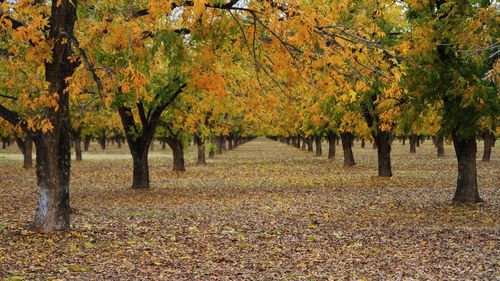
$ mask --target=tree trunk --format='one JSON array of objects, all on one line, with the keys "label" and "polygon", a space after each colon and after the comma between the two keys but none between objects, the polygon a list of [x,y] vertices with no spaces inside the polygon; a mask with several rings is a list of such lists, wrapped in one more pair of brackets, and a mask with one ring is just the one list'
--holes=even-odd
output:
[{"label": "tree trunk", "polygon": [[148,159],[149,148],[149,144],[142,146],[135,144],[128,144],[132,155],[133,161],[133,179],[132,188],[138,189],[143,188],[150,188],[149,168]]},{"label": "tree trunk", "polygon": [[228,149],[231,150],[233,149],[233,137],[229,136],[227,137]]},{"label": "tree trunk", "polygon": [[149,145],[150,152],[153,152],[155,149],[154,139],[153,141],[152,139],[150,146]]},{"label": "tree trunk", "polygon": [[197,147],[197,165],[206,165],[205,152],[205,144],[203,140],[199,137],[195,135],[194,139]]},{"label": "tree trunk", "polygon": [[477,178],[476,156],[477,150],[476,141],[474,137],[467,140],[462,140],[452,134],[453,141],[458,163],[458,174],[456,190],[453,200],[454,202],[465,203],[474,203],[483,202],[479,195],[478,189]]},{"label": "tree trunk", "polygon": [[227,144],[226,137],[225,136],[221,136],[222,148],[223,150],[227,150],[228,148],[227,149]]},{"label": "tree trunk", "polygon": [[410,137],[410,153],[416,153],[417,140],[417,136],[415,134],[411,134]]},{"label": "tree trunk", "polygon": [[224,137],[220,136],[218,137],[217,138],[218,154],[222,154],[223,152],[223,138]]},{"label": "tree trunk", "polygon": [[173,154],[173,171],[182,172],[186,170],[185,168],[184,153],[183,148],[182,141],[175,137],[167,137],[167,143],[171,149]]},{"label": "tree trunk", "polygon": [[105,136],[100,136],[98,139],[102,150],[105,150],[106,148],[106,140]]},{"label": "tree trunk", "polygon": [[348,167],[356,165],[355,161],[354,160],[352,149],[352,145],[354,137],[352,133],[342,133],[341,136],[342,145],[343,149],[344,157],[344,167]]},{"label": "tree trunk", "polygon": [[162,150],[166,150],[166,142],[164,138],[162,138],[161,141],[161,148]]},{"label": "tree trunk", "polygon": [[79,131],[78,133],[73,134],[73,139],[75,151],[75,160],[78,161],[82,161],[82,155],[81,138]]},{"label": "tree trunk", "polygon": [[361,148],[365,148],[365,140],[363,137],[361,140]]},{"label": "tree trunk", "polygon": [[57,94],[58,110],[47,110],[46,115],[53,128],[50,132],[37,134],[34,138],[36,149],[36,171],[39,194],[38,206],[33,220],[29,227],[42,231],[49,232],[68,229],[70,225],[70,215],[69,192],[71,155],[70,136],[69,101],[69,95],[65,92],[67,78],[73,74],[78,64],[70,61],[71,51],[68,35],[73,34],[73,29],[76,18],[77,0],[64,0],[60,1],[52,1],[51,16],[48,25],[50,29],[47,33],[52,46],[51,50],[53,60],[45,63],[45,78],[49,85],[47,92]]},{"label": "tree trunk", "polygon": [[385,132],[376,132],[374,138],[377,144],[378,164],[378,175],[382,177],[392,177],[391,160],[390,156],[391,148],[391,137],[389,133]]},{"label": "tree trunk", "polygon": [[496,139],[493,133],[489,132],[486,132],[482,134],[482,135],[484,142],[484,149],[482,159],[482,161],[489,162],[491,158],[492,148],[494,146]]},{"label": "tree trunk", "polygon": [[443,157],[445,156],[444,147],[444,137],[442,136],[437,136],[435,139],[435,143],[437,150],[437,157]]},{"label": "tree trunk", "polygon": [[33,143],[31,137],[27,136],[24,138],[26,139],[22,139],[18,137],[14,138],[17,144],[23,155],[23,168],[28,169],[32,168],[33,166],[32,149]]},{"label": "tree trunk", "polygon": [[328,132],[327,135],[329,147],[328,155],[328,159],[335,159],[336,149],[336,141],[337,135],[332,132]]},{"label": "tree trunk", "polygon": [[320,136],[315,136],[316,155],[317,156],[322,156],[322,145],[321,140],[322,142],[322,137]]},{"label": "tree trunk", "polygon": [[302,138],[302,143],[301,148],[302,150],[306,150],[306,138]]},{"label": "tree trunk", "polygon": [[91,140],[91,137],[90,136],[86,136],[84,140],[84,151],[87,152],[88,152]]},{"label": "tree trunk", "polygon": [[312,139],[313,138],[309,137],[305,140],[307,140],[307,151],[312,152],[313,152],[313,148]]},{"label": "tree trunk", "polygon": [[6,149],[9,141],[8,138],[2,138],[2,149]]}]

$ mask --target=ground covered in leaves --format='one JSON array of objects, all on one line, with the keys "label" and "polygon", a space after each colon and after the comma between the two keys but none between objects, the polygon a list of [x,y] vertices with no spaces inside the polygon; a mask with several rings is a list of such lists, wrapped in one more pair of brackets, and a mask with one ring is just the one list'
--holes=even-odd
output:
[{"label": "ground covered in leaves", "polygon": [[431,141],[426,141],[413,156],[408,153],[409,147],[395,142],[393,148],[393,179],[384,179],[376,176],[376,151],[368,147],[363,149],[356,142],[354,151],[357,167],[342,168],[341,146],[337,146],[337,160],[333,161],[266,139],[260,138],[208,161],[208,166],[194,166],[194,148],[188,152],[187,172],[182,174],[171,173],[171,159],[168,151],[161,151],[158,144],[150,162],[152,188],[145,190],[133,190],[129,188],[131,181],[131,162],[124,147],[121,151],[111,147],[105,154],[93,146],[82,163],[73,163],[71,191],[72,217],[72,231],[49,235],[30,232],[25,227],[34,213],[37,198],[34,171],[20,168],[22,162],[13,155],[14,149],[0,152],[0,277],[9,280],[111,280],[363,280],[395,280],[421,279],[436,280],[498,280],[500,276],[500,160],[494,153],[490,163],[478,162],[480,193],[487,203],[471,206],[451,204],[456,177],[456,162],[451,145],[446,146],[447,158],[437,159]]}]

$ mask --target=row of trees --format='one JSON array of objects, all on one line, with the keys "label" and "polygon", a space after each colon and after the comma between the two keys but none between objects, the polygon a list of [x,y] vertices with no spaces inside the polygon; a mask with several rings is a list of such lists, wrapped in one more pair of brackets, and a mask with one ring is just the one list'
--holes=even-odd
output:
[{"label": "row of trees", "polygon": [[390,163],[391,135],[416,134],[428,129],[439,138],[450,136],[453,140],[459,164],[459,174],[454,202],[479,202],[475,159],[477,134],[496,134],[499,108],[498,77],[498,6],[491,0],[430,0],[310,1],[236,0],[86,1],[68,0],[48,1],[30,0],[0,1],[0,116],[13,127],[8,129],[33,140],[36,148],[36,164],[40,201],[31,227],[49,232],[69,227],[70,138],[77,143],[101,127],[100,138],[105,137],[107,127],[113,127],[113,137],[126,140],[133,159],[133,188],[149,187],[148,150],[155,135],[162,138],[177,152],[192,137],[203,149],[203,144],[216,137],[225,136],[229,138],[254,135],[339,137],[351,144],[354,134],[374,140],[378,148],[380,176],[392,176]]}]

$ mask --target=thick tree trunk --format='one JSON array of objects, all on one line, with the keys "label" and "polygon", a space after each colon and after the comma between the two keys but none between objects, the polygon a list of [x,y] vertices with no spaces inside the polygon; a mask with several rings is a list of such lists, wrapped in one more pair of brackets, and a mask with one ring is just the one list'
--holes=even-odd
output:
[{"label": "thick tree trunk", "polygon": [[16,137],[15,140],[17,144],[23,155],[23,168],[28,169],[32,168],[33,167],[32,148],[33,144],[32,139],[28,136],[27,136],[23,139]]},{"label": "thick tree trunk", "polygon": [[478,189],[477,176],[476,157],[477,149],[475,137],[464,141],[460,139],[454,135],[452,136],[458,163],[458,174],[456,190],[453,200],[454,202],[465,203],[474,203],[483,202],[479,195]]},{"label": "thick tree trunk", "polygon": [[443,157],[445,156],[444,145],[444,137],[442,136],[437,136],[435,139],[435,143],[437,150],[437,157]]},{"label": "thick tree trunk", "polygon": [[316,152],[316,156],[322,156],[322,145],[321,140],[322,142],[322,137],[320,136],[315,136],[314,138],[315,142]]},{"label": "thick tree trunk", "polygon": [[[40,230],[46,232],[51,232],[55,230],[64,230],[69,228],[70,222],[69,188],[70,176],[70,157],[69,119],[64,122],[68,133],[63,132],[64,130],[55,129],[51,134],[45,134],[36,139],[35,143],[36,147],[36,167],[37,181],[39,192],[39,201],[35,216],[30,225],[31,228]],[[61,137],[66,134],[66,138]]]},{"label": "thick tree trunk", "polygon": [[391,148],[391,137],[389,133],[385,132],[377,132],[374,137],[377,144],[378,164],[378,175],[382,177],[392,177],[391,160],[390,156]]},{"label": "thick tree trunk", "polygon": [[482,159],[482,161],[488,162],[491,159],[492,147],[494,147],[496,139],[493,133],[489,132],[486,132],[482,134],[482,135],[484,142],[484,149]]},{"label": "thick tree trunk", "polygon": [[194,140],[196,144],[197,148],[197,165],[206,165],[205,152],[205,144],[203,140],[199,137],[195,135]]},{"label": "thick tree trunk", "polygon": [[144,146],[140,146],[136,144],[129,145],[133,160],[133,179],[132,188],[138,189],[143,188],[150,188],[149,167],[148,162],[149,144]]},{"label": "thick tree trunk", "polygon": [[227,139],[228,149],[231,150],[233,149],[233,138],[232,136],[228,136]]},{"label": "thick tree trunk", "polygon": [[328,155],[328,159],[335,159],[336,149],[336,143],[337,135],[332,132],[328,132],[327,136],[328,140],[329,148]]},{"label": "thick tree trunk", "polygon": [[344,167],[348,167],[353,166],[356,164],[354,160],[352,149],[352,145],[354,137],[352,133],[342,133],[341,136],[343,150],[344,156]]},{"label": "thick tree trunk", "polygon": [[182,141],[175,137],[167,137],[167,143],[171,149],[173,154],[173,171],[182,172],[186,170],[185,168],[184,153],[183,148]]},{"label": "thick tree trunk", "polygon": [[65,91],[67,86],[66,79],[72,75],[78,65],[69,60],[71,50],[68,36],[73,35],[73,29],[76,18],[77,1],[63,0],[59,1],[52,1],[51,14],[50,20],[48,25],[50,29],[47,33],[49,40],[52,44],[52,61],[45,63],[45,78],[49,85],[47,92],[57,94],[58,110],[47,110],[47,117],[53,127],[49,133],[38,133],[34,138],[36,149],[36,171],[39,194],[38,206],[33,220],[30,224],[31,228],[47,232],[69,229],[70,223],[70,215],[69,192],[71,155],[70,136],[69,103],[69,96]]},{"label": "thick tree trunk", "polygon": [[416,153],[416,149],[418,138],[415,134],[411,134],[410,137],[410,153]]}]

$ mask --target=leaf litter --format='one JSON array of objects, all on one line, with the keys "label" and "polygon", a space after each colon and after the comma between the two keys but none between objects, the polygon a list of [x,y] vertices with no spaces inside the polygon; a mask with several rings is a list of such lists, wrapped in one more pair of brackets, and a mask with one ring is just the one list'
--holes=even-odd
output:
[{"label": "leaf litter", "polygon": [[73,163],[71,188],[72,226],[70,231],[49,235],[28,231],[26,227],[36,206],[37,196],[34,171],[21,169],[18,159],[0,159],[0,277],[9,280],[324,280],[498,280],[500,271],[499,160],[493,156],[490,163],[478,162],[480,193],[487,203],[473,205],[451,204],[456,178],[456,163],[451,146],[446,146],[448,156],[438,159],[430,141],[423,143],[415,155],[408,154],[409,147],[394,142],[392,157],[394,177],[387,179],[376,177],[376,151],[370,148],[361,149],[357,143],[354,149],[357,167],[342,168],[341,146],[337,146],[337,157],[334,161],[266,139],[258,139],[209,160],[207,166],[195,166],[194,147],[187,154],[187,173],[172,173],[169,151],[156,151],[150,162],[151,188],[147,190],[133,190],[129,188],[131,181],[131,161],[117,157],[96,156],[79,163]]}]

